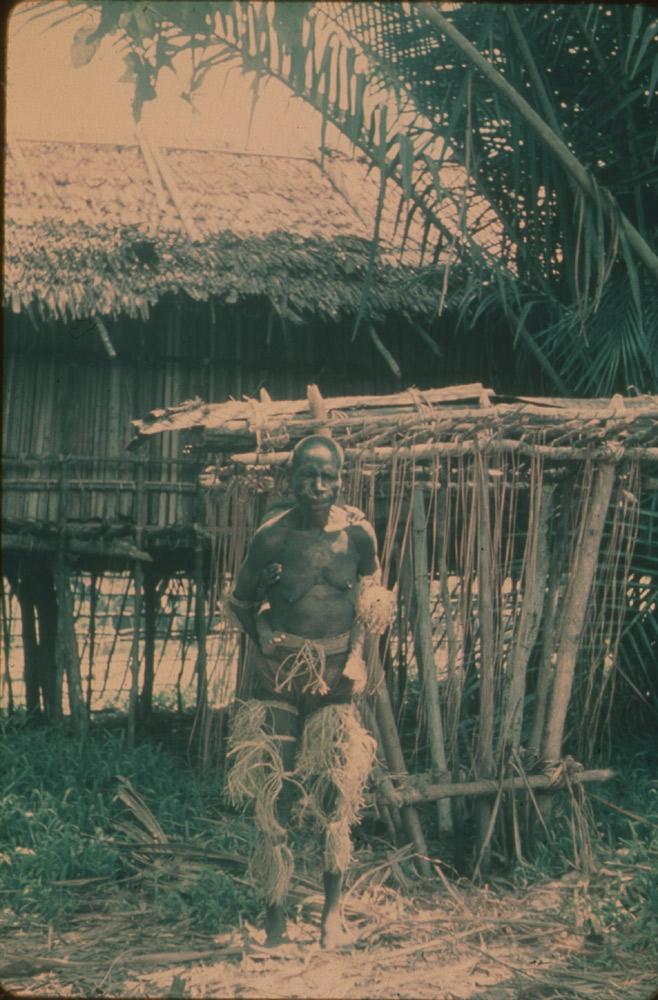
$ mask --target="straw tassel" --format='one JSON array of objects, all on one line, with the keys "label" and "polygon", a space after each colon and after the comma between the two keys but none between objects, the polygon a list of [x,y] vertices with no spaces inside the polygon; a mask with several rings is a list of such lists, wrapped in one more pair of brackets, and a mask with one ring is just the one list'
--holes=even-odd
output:
[{"label": "straw tassel", "polygon": [[361,622],[369,633],[377,635],[382,634],[393,622],[397,608],[397,601],[394,593],[388,590],[379,583],[376,575],[368,577],[363,577],[360,581],[357,595],[356,608],[357,619]]}]

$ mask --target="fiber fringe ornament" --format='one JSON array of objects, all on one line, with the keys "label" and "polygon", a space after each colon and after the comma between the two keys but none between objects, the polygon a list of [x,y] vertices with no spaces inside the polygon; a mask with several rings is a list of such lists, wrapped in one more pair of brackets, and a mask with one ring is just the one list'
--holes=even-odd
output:
[{"label": "fiber fringe ornament", "polygon": [[284,838],[280,839],[261,833],[257,840],[249,867],[250,878],[259,888],[268,904],[279,904],[283,903],[287,894],[294,870],[294,860],[292,852]]},{"label": "fiber fringe ornament", "polygon": [[357,618],[370,634],[381,635],[393,622],[397,608],[396,595],[380,584],[378,576],[362,577],[359,584],[356,602],[356,610]]},{"label": "fiber fringe ornament", "polygon": [[300,823],[309,818],[319,830],[325,833],[325,864],[328,871],[346,871],[351,859],[350,828],[356,821],[364,802],[363,795],[366,782],[375,760],[377,743],[362,725],[354,705],[332,705],[317,711],[305,723],[295,774],[307,791],[295,810]]},{"label": "fiber fringe ornament", "polygon": [[263,834],[276,837],[286,835],[276,816],[276,802],[282,790],[285,773],[277,737],[266,729],[267,706],[260,701],[250,700],[241,704],[235,714],[226,758],[231,761],[226,781],[226,794],[231,804],[238,808],[245,808],[252,800],[255,804],[255,822]]},{"label": "fiber fringe ornament", "polygon": [[275,679],[275,688],[277,692],[293,690],[294,682],[307,679],[301,690],[302,692],[324,696],[330,691],[324,676],[326,664],[326,654],[324,648],[318,643],[308,640],[301,647],[298,652],[287,657],[283,660],[277,669]]}]

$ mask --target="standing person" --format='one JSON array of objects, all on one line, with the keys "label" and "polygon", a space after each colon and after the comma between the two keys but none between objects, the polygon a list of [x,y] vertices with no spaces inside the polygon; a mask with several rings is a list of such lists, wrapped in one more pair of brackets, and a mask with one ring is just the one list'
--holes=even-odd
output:
[{"label": "standing person", "polygon": [[253,696],[236,711],[229,747],[228,795],[237,806],[253,801],[259,836],[250,871],[265,895],[267,944],[276,945],[285,939],[285,900],[294,864],[287,835],[291,820],[310,816],[324,835],[323,872],[325,899],[321,920],[321,946],[334,948],[341,940],[340,901],[344,874],[351,858],[350,828],[359,816],[365,783],[374,762],[376,743],[363,727],[352,699],[366,684],[363,644],[366,631],[381,632],[392,620],[396,600],[380,584],[375,532],[360,510],[338,504],[343,460],[342,449],[329,438],[317,435],[303,439],[292,452],[291,471],[295,505],[262,525],[253,537],[230,599],[231,609],[256,646],[250,664]]}]

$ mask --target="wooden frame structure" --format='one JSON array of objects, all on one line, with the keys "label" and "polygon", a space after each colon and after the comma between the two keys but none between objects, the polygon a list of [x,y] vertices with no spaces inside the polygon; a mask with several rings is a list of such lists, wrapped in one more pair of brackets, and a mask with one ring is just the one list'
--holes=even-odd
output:
[{"label": "wooden frame structure", "polygon": [[[498,397],[478,383],[422,392],[415,389],[387,396],[322,398],[314,385],[304,401],[273,401],[265,391],[257,398],[211,405],[195,401],[134,421],[138,442],[167,430],[185,431],[188,449],[207,462],[203,475],[214,554],[213,599],[222,597],[268,504],[287,502],[286,468],[293,445],[308,433],[328,433],[343,446],[346,462],[344,490],[347,501],[362,507],[379,529],[384,577],[397,588],[400,614],[386,641],[371,651],[371,685],[365,706],[390,772],[378,781],[384,809],[404,808],[409,834],[421,851],[422,831],[408,811],[419,802],[437,801],[438,832],[448,834],[456,820],[450,805],[475,796],[480,848],[477,869],[485,867],[502,797],[520,790],[529,793],[611,777],[611,770],[586,771],[570,754],[587,757],[613,685],[615,658],[625,604],[626,575],[637,528],[643,487],[655,487],[658,464],[658,396],[596,401]],[[426,754],[429,771],[409,780],[395,720],[400,708],[393,661],[401,671],[416,670]],[[576,732],[569,720],[575,710],[586,715],[590,733]],[[211,747],[212,713],[207,713],[205,745]],[[402,647],[413,648],[411,660],[403,663]]]}]

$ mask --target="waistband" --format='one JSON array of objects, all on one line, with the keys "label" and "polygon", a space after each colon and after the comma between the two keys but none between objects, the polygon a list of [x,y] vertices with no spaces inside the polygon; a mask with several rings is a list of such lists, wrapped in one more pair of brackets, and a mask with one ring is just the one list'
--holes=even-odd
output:
[{"label": "waistband", "polygon": [[338,635],[316,638],[301,637],[293,633],[285,633],[285,637],[277,644],[278,648],[292,651],[296,651],[301,649],[308,644],[323,650],[326,656],[327,655],[345,652],[349,649],[351,632],[346,632]]}]

